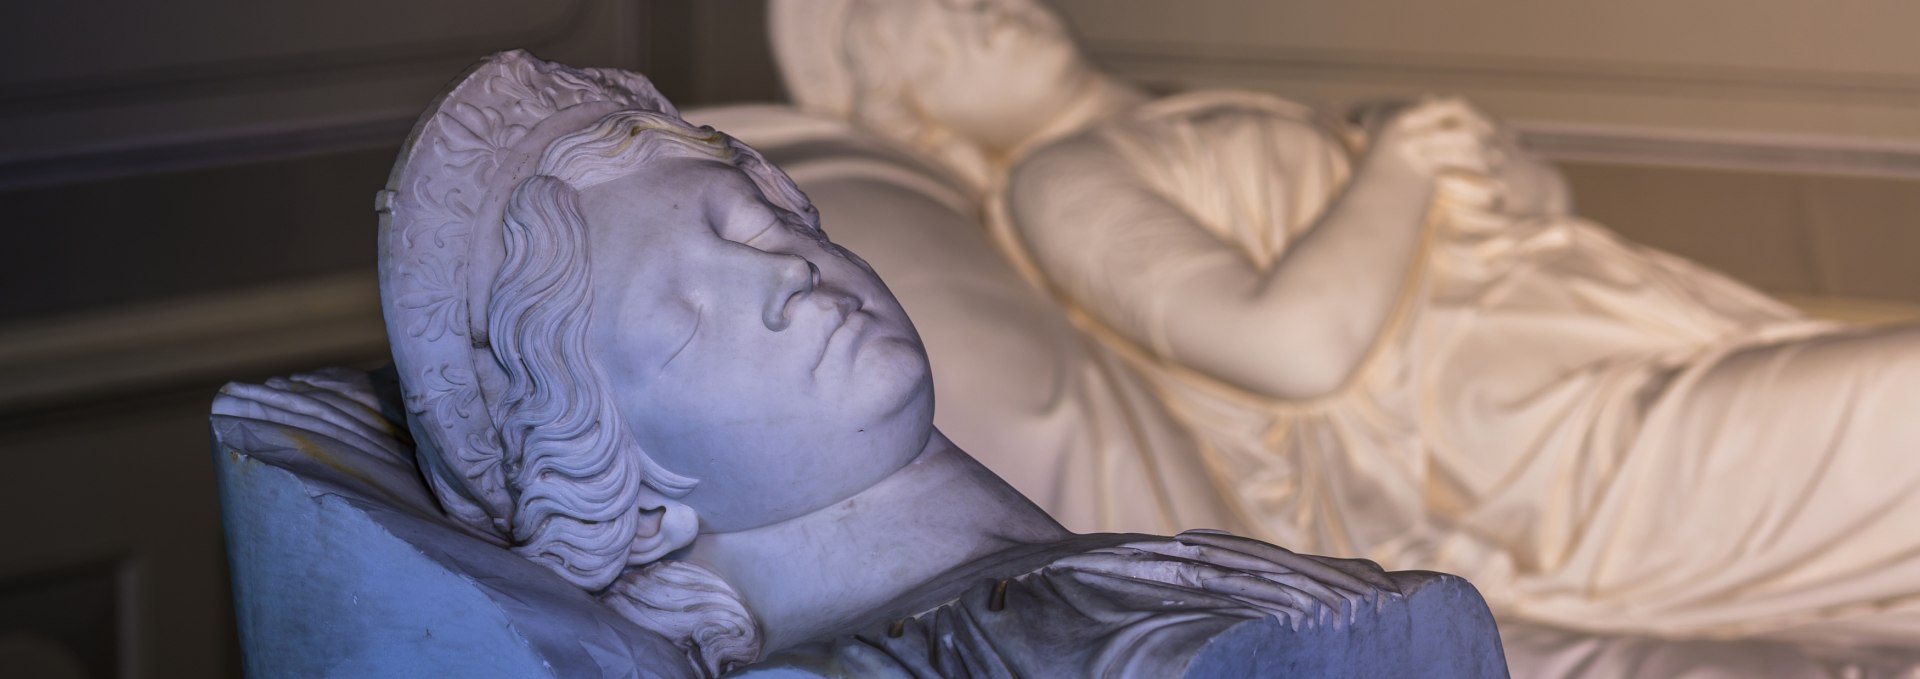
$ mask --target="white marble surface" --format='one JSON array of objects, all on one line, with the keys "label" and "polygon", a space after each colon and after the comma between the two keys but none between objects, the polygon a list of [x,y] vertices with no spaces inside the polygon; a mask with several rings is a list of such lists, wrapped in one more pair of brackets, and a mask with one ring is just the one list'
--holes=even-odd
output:
[{"label": "white marble surface", "polygon": [[[1874,646],[1912,651],[1910,596],[1920,585],[1915,533],[1898,525],[1920,489],[1920,468],[1904,452],[1920,444],[1920,434],[1902,414],[1920,358],[1914,328],[1858,329],[1817,321],[1697,265],[1631,245],[1571,213],[1564,182],[1495,122],[1459,103],[1431,102],[1334,115],[1251,92],[1193,92],[1152,101],[1078,57],[1056,21],[1034,2],[934,3],[791,0],[774,4],[773,42],[800,108],[845,119],[974,181],[1002,257],[1057,303],[1060,314],[1142,380],[1191,439],[1163,435],[1157,454],[1202,465],[1240,523],[1270,540],[1406,566],[1468,572],[1509,619],[1599,633],[1594,644],[1661,649],[1658,638],[1741,637],[1803,661],[1778,667],[1886,671]],[[1550,668],[1572,642],[1542,634],[1514,638]],[[1708,671],[1726,658],[1680,642],[1657,652]],[[1124,421],[1087,437],[1131,446],[1154,421]],[[1629,672],[1636,650],[1597,656],[1601,665]],[[1050,465],[1023,460],[1004,467],[1012,475]],[[935,365],[990,359],[935,356]],[[1003,99],[987,83],[1011,83]]]},{"label": "white marble surface", "polygon": [[[1308,669],[1334,677],[1423,670],[1445,677],[1504,673],[1497,636],[1483,602],[1462,579],[1427,573],[1388,574],[1372,563],[1307,556],[1225,533],[1073,535],[935,429],[929,362],[913,323],[870,266],[823,235],[818,213],[790,179],[745,144],[685,122],[644,78],[626,72],[572,69],[511,51],[477,64],[423,115],[380,199],[382,288],[400,395],[397,405],[348,372],[229,387],[215,407],[246,642],[265,673],[331,664],[388,675],[446,664],[453,648],[510,644],[509,663],[555,669],[556,653],[578,667],[714,676],[769,660],[768,670],[790,676],[1061,676],[1214,676]],[[394,644],[392,625],[325,602],[371,576],[362,569],[319,581],[298,578],[317,558],[259,528],[277,516],[341,544],[326,553],[364,565],[407,557],[395,540],[440,556],[379,587],[379,605],[408,621],[460,614],[444,640]],[[458,586],[530,567],[542,574],[524,583],[542,594]],[[446,608],[406,606],[405,579],[439,582]],[[367,506],[315,512],[343,484]],[[314,624],[342,631],[304,653],[296,640]],[[598,647],[615,637],[644,641],[617,654]],[[426,483],[417,488],[404,464],[411,453]]]}]

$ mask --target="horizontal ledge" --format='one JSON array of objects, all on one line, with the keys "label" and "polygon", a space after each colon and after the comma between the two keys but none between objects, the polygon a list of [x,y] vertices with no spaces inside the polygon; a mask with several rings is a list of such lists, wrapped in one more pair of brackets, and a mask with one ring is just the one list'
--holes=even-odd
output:
[{"label": "horizontal ledge", "polygon": [[26,189],[103,180],[131,176],[177,172],[263,162],[400,145],[410,131],[416,116],[411,113],[349,121],[338,121],[261,130],[239,130],[213,137],[146,144],[122,148],[94,149],[35,157],[0,158],[0,191]]},{"label": "horizontal ledge", "polygon": [[[1308,83],[1334,79],[1403,84],[1418,81],[1439,88],[1484,89],[1550,95],[1572,91],[1826,101],[1876,99],[1920,112],[1920,74],[1832,73],[1679,65],[1540,60],[1526,62],[1473,55],[1433,56],[1316,48],[1240,47],[1125,41],[1095,41],[1093,54],[1126,77],[1185,89],[1198,82],[1260,90],[1288,83]],[[1760,131],[1730,132],[1682,127],[1612,125],[1544,120],[1515,120],[1531,148],[1555,160],[1783,173],[1920,179],[1920,139],[1844,137]]]},{"label": "horizontal ledge", "polygon": [[1799,135],[1733,134],[1706,130],[1656,129],[1553,123],[1522,122],[1515,123],[1528,148],[1552,160],[1761,172],[1802,175],[1871,177],[1920,180],[1920,144],[1899,140],[1838,139]]},{"label": "horizontal ledge", "polygon": [[362,270],[231,292],[208,294],[0,325],[0,413],[195,381],[221,381],[255,370],[315,362],[361,359],[387,353],[375,272]]},{"label": "horizontal ledge", "polygon": [[1501,86],[1558,91],[1629,91],[1826,100],[1835,97],[1880,99],[1920,105],[1920,73],[1825,71],[1677,63],[1638,63],[1592,59],[1561,59],[1479,54],[1441,54],[1282,46],[1197,44],[1178,42],[1122,40],[1089,41],[1089,51],[1097,60],[1126,72],[1170,69],[1229,74],[1264,74],[1289,73],[1302,76],[1363,78],[1373,80],[1397,80],[1414,77],[1424,80],[1467,80]]},{"label": "horizontal ledge", "polygon": [[515,48],[534,49],[554,44],[586,28],[593,9],[591,2],[565,0],[568,6],[544,23],[508,22],[497,30],[465,35],[417,35],[415,42],[315,48],[304,52],[246,55],[159,66],[130,65],[125,69],[0,83],[0,118],[32,110],[57,110],[79,106],[173,99],[183,96],[224,96],[242,90],[275,87],[288,80],[363,75],[405,64],[450,59],[466,63],[495,50]]}]

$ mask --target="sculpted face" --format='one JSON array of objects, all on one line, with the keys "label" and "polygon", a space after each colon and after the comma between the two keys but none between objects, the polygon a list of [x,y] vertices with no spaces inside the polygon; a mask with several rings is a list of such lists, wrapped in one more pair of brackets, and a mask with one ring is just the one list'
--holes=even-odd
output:
[{"label": "sculpted face", "polygon": [[932,390],[925,350],[900,305],[868,267],[767,201],[743,173],[721,160],[672,157],[647,162],[636,172],[582,191],[580,204],[588,229],[594,299],[588,351],[605,374],[633,435],[652,458],[668,469],[700,480],[683,501],[699,513],[704,531],[723,532],[757,527],[805,514],[852,496],[902,467],[920,453],[932,431]]},{"label": "sculpted face", "polygon": [[924,115],[969,138],[1003,150],[1017,144],[1072,102],[1096,73],[1082,58],[1057,16],[1029,0],[886,0],[856,4],[852,20],[866,23],[871,37],[884,44],[887,60],[877,66],[903,69],[912,105]]}]

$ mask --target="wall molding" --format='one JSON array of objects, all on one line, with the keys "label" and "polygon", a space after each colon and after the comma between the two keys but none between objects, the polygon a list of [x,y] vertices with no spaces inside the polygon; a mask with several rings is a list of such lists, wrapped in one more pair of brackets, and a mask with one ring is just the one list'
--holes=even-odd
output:
[{"label": "wall molding", "polygon": [[369,117],[361,120],[312,123],[229,131],[206,137],[13,159],[0,159],[0,191],[35,188],[148,174],[176,172],[397,146],[404,140],[415,120],[414,115]]},{"label": "wall molding", "polygon": [[[1766,104],[1869,104],[1897,109],[1910,108],[1920,118],[1920,75],[1815,71],[1564,59],[1520,59],[1482,55],[1443,55],[1271,46],[1236,46],[1124,40],[1090,40],[1087,45],[1095,60],[1124,77],[1163,90],[1226,86],[1275,91],[1296,84],[1355,84],[1417,93],[1421,91],[1501,92],[1546,98],[1571,94],[1635,97],[1676,97],[1717,100],[1728,106]],[[1920,179],[1920,139],[1863,138],[1763,132],[1519,119],[1511,121],[1535,150],[1555,160],[1799,174]]]},{"label": "wall molding", "polygon": [[387,355],[387,346],[375,272],[363,269],[239,291],[193,296],[42,319],[27,319],[0,325],[0,413],[30,410],[183,384],[217,382],[264,370],[322,366],[325,362],[362,361]]},{"label": "wall molding", "polygon": [[[536,50],[579,51],[589,37],[597,61],[629,66],[643,55],[644,34],[650,30],[647,0],[566,0],[541,13],[541,21],[511,26],[482,24],[470,34],[419,39],[369,48],[319,49],[275,55],[237,57],[150,68],[137,68],[0,84],[0,121],[48,121],[72,114],[97,119],[104,115],[147,116],[160,109],[162,124],[0,150],[0,191],[283,159],[400,144],[418,114],[418,104],[404,94],[417,89],[422,103],[463,67],[488,52],[514,47]],[[322,91],[337,99],[342,91],[372,90],[365,102],[306,117],[283,111],[233,125],[211,126],[197,122],[206,107],[240,108],[281,97],[310,97]]]},{"label": "wall molding", "polygon": [[1392,83],[1414,80],[1443,84],[1464,82],[1481,87],[1535,91],[1590,92],[1629,92],[1643,94],[1829,101],[1836,97],[1920,106],[1920,74],[1874,73],[1761,68],[1679,63],[1635,63],[1607,60],[1397,52],[1280,46],[1242,46],[1130,40],[1088,40],[1086,49],[1097,61],[1124,73],[1185,71],[1266,78],[1352,80]]},{"label": "wall molding", "polygon": [[1785,135],[1730,134],[1707,130],[1641,129],[1609,126],[1516,122],[1527,147],[1550,159],[1564,161],[1742,171],[1803,175],[1869,177],[1920,180],[1920,144],[1892,140],[1881,142]]},{"label": "wall molding", "polygon": [[446,39],[371,48],[336,49],[102,73],[0,85],[0,117],[80,106],[113,105],[225,93],[238,89],[273,88],[315,79],[338,79],[404,64],[449,59],[467,59],[501,45],[522,45],[531,49],[553,44],[585,28],[592,4],[589,0],[565,0],[567,8],[558,19],[548,24]]}]

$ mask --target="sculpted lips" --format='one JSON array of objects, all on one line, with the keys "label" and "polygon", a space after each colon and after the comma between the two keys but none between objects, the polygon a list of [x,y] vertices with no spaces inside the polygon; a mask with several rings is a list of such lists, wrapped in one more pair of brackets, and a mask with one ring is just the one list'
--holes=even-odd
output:
[{"label": "sculpted lips", "polygon": [[827,310],[834,316],[821,347],[821,352],[814,367],[816,371],[825,361],[828,354],[832,353],[837,343],[858,342],[862,329],[869,314],[863,310],[863,303],[855,297],[837,294],[816,292],[830,296],[831,308]]}]

